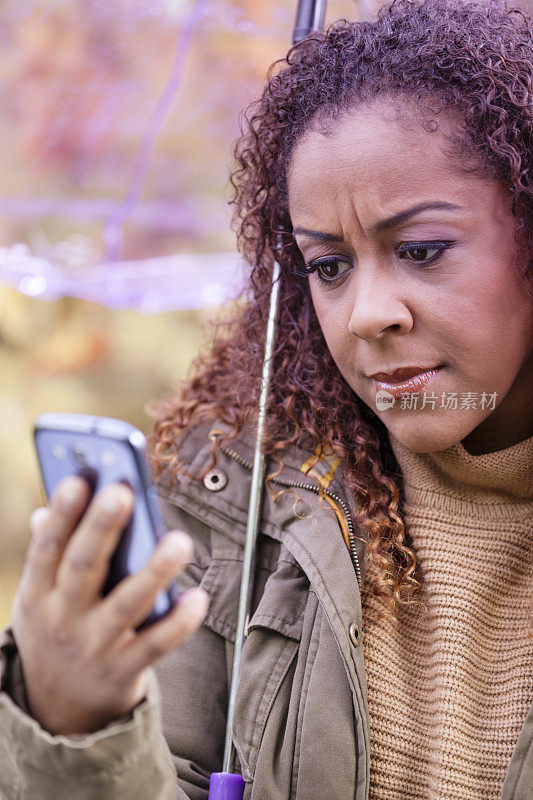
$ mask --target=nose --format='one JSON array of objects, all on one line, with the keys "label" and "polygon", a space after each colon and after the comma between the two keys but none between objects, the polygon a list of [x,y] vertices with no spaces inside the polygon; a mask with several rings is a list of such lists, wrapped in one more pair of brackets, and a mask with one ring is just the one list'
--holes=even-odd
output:
[{"label": "nose", "polygon": [[413,327],[413,317],[406,302],[401,296],[400,288],[387,270],[384,274],[380,274],[375,270],[369,270],[359,269],[358,279],[353,285],[352,308],[348,327],[350,332],[364,340],[380,339],[390,332],[401,334],[407,333]]}]

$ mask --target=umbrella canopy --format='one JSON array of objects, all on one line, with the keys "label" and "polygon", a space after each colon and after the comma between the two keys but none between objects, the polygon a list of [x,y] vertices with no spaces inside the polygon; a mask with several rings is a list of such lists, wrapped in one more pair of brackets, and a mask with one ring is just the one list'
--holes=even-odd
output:
[{"label": "umbrella canopy", "polygon": [[67,296],[93,301],[110,308],[127,308],[150,314],[173,310],[220,306],[240,293],[244,267],[235,250],[227,213],[230,144],[238,134],[238,112],[258,91],[267,65],[280,53],[279,40],[285,48],[295,9],[282,0],[267,3],[195,0],[52,0],[44,5],[28,0],[5,3],[1,12],[4,69],[0,73],[0,91],[12,101],[2,104],[0,123],[5,145],[0,192],[0,282],[34,298],[52,300]]},{"label": "umbrella canopy", "polygon": [[44,258],[33,255],[27,245],[16,245],[9,248],[0,248],[0,274],[2,282],[31,297],[51,301],[66,296],[92,301],[113,309],[131,308],[145,314],[155,314],[176,309],[197,309],[219,306],[236,298],[245,283],[245,264],[236,253],[181,254],[138,261],[123,261],[86,268],[69,270]]}]

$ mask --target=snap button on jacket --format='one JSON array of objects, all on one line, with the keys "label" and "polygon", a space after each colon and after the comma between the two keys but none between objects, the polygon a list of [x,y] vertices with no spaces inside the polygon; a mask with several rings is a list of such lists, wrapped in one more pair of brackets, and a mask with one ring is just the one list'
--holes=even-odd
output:
[{"label": "snap button on jacket", "polygon": [[[151,668],[147,698],[131,712],[97,732],[73,737],[51,736],[30,716],[16,644],[9,628],[0,636],[0,797],[6,800],[74,798],[78,799],[207,800],[210,772],[221,770],[227,707],[251,474],[244,464],[253,459],[253,437],[246,431],[230,445],[238,459],[221,452],[216,467],[226,477],[223,489],[182,476],[177,487],[163,474],[159,489],[163,514],[169,529],[185,529],[195,541],[194,558],[180,578],[184,588],[200,584],[212,597],[204,624],[189,640]],[[343,533],[339,510],[320,507],[316,491],[298,488],[298,516],[294,512],[295,496],[286,494],[276,504],[266,488],[256,552],[256,576],[252,612],[244,645],[233,732],[237,756],[235,765],[246,781],[244,800],[367,800],[369,781],[369,731],[359,586]],[[532,706],[518,740],[503,789],[502,800],[533,800],[533,710]],[[317,464],[309,471],[310,455],[293,447],[285,456],[284,478],[311,486],[313,473],[331,487],[335,496],[346,498],[342,483],[342,465]],[[180,454],[196,475],[211,462],[210,426],[200,425],[188,430],[180,443]],[[364,568],[364,544],[357,541],[359,564]]]},{"label": "snap button on jacket", "polygon": [[227,484],[227,477],[223,470],[217,469],[208,471],[203,480],[204,486],[211,491],[219,491],[225,488]]}]

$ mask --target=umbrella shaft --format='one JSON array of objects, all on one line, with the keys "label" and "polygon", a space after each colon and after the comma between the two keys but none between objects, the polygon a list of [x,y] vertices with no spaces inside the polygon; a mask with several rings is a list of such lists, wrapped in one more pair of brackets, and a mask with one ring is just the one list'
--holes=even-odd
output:
[{"label": "umbrella shaft", "polygon": [[223,772],[231,772],[233,767],[233,746],[232,733],[237,689],[239,676],[241,652],[245,634],[245,628],[251,606],[253,587],[255,544],[260,518],[265,461],[261,448],[266,415],[275,331],[275,325],[278,305],[280,268],[276,260],[274,264],[270,304],[265,343],[265,348],[255,450],[243,560],[243,567],[240,590],[236,634],[229,697],[223,765]]}]

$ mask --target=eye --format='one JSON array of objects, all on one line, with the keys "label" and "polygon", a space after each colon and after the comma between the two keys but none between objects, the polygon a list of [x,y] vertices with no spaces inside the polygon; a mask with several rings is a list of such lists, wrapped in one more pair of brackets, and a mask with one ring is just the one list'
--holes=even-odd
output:
[{"label": "eye", "polygon": [[429,242],[415,242],[403,243],[397,248],[397,252],[400,258],[415,263],[427,264],[436,261],[452,244],[452,242],[444,241],[433,241]]},{"label": "eye", "polygon": [[[337,257],[323,257],[310,263],[306,269],[306,273],[313,276],[320,284],[329,286],[336,285],[342,281],[351,267],[351,264]],[[343,264],[346,269],[342,270]]]},{"label": "eye", "polygon": [[[321,285],[325,287],[333,287],[339,285],[344,279],[352,267],[352,263],[343,258],[332,256],[325,256],[305,264],[302,258],[298,263],[292,265],[291,270],[292,274],[302,277],[313,277]],[[414,264],[427,265],[435,263],[449,248],[458,243],[456,241],[438,241],[406,242],[396,246],[395,251],[399,258]]]}]

